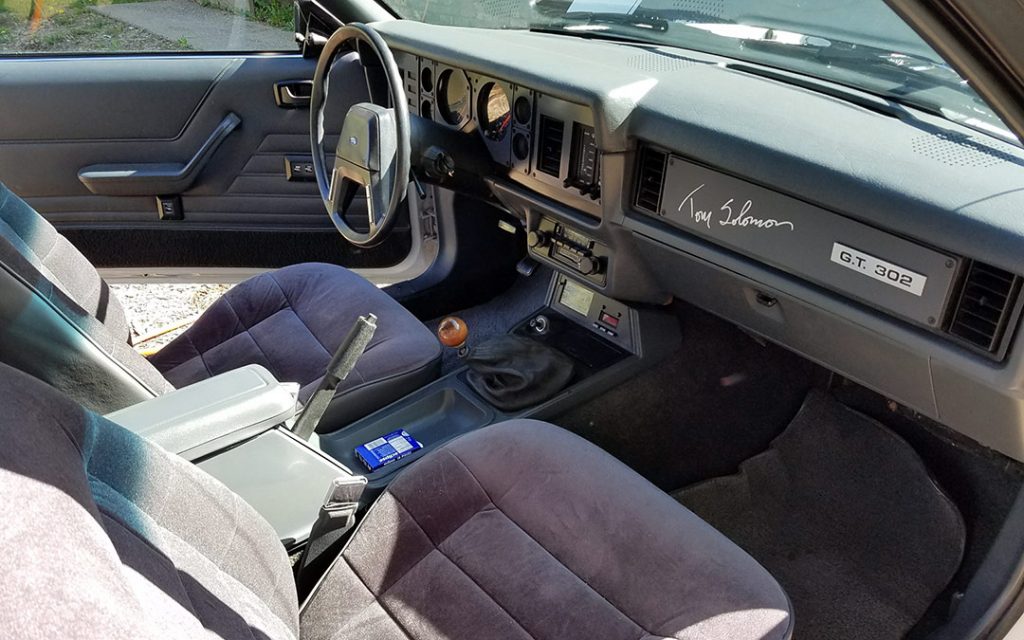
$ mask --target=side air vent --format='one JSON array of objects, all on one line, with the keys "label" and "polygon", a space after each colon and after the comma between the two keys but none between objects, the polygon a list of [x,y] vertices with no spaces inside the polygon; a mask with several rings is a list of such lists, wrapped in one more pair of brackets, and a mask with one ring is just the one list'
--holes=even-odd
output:
[{"label": "side air vent", "polygon": [[537,165],[539,170],[554,177],[559,177],[560,173],[564,133],[564,122],[541,114],[540,123],[538,157]]},{"label": "side air vent", "polygon": [[998,352],[1012,315],[1020,286],[1021,278],[1001,269],[975,261],[970,264],[948,331],[958,338],[991,353]]},{"label": "side air vent", "polygon": [[647,211],[656,215],[660,213],[660,203],[665,173],[667,158],[667,154],[645,146],[640,154],[637,178],[636,195],[634,203],[637,208]]}]

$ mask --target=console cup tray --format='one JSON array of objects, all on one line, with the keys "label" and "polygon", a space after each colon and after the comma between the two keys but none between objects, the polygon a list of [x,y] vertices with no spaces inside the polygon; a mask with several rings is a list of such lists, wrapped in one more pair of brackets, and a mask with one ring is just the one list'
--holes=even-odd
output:
[{"label": "console cup tray", "polygon": [[[320,435],[320,449],[357,473],[365,475],[370,483],[374,484],[421,457],[428,451],[456,437],[492,423],[495,418],[495,411],[475,394],[457,375],[438,381],[404,399],[350,425],[333,434]],[[402,428],[423,445],[421,450],[371,472],[355,456],[355,448]]]}]

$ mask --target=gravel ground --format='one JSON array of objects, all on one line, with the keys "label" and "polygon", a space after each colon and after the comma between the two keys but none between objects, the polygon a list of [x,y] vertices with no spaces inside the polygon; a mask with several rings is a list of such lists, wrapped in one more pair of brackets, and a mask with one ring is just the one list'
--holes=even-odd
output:
[{"label": "gravel ground", "polygon": [[[150,284],[111,284],[111,289],[123,305],[131,325],[133,341],[174,323],[196,317],[222,295],[230,289],[232,285],[208,284]],[[185,329],[186,326],[160,337],[136,346],[139,351],[151,351],[168,343]]]}]

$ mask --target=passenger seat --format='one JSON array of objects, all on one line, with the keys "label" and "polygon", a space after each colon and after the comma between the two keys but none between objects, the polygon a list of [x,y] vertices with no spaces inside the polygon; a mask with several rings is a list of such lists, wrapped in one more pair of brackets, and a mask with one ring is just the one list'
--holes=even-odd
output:
[{"label": "passenger seat", "polygon": [[783,639],[791,636],[792,616],[786,594],[760,565],[704,522],[609,455],[572,434],[545,423],[523,420],[504,423],[463,436],[408,467],[373,505],[344,550],[300,610],[290,564],[270,525],[231,491],[196,467],[90,412],[31,377],[0,364],[0,533],[6,552],[0,558],[0,638],[90,638],[403,639],[602,638],[628,640],[659,638]]}]

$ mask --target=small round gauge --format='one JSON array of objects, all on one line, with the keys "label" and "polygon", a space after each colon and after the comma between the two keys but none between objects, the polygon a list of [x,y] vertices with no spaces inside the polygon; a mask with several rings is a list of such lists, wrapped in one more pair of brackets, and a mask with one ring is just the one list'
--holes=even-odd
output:
[{"label": "small round gauge", "polygon": [[512,141],[512,150],[516,159],[520,161],[525,161],[529,154],[529,139],[522,133],[518,132],[514,134]]},{"label": "small round gauge", "polygon": [[528,97],[520,95],[515,101],[514,110],[516,121],[522,125],[526,125],[530,123],[532,116],[532,106]]},{"label": "small round gauge", "polygon": [[452,126],[461,126],[469,119],[470,103],[470,85],[465,73],[456,70],[446,69],[440,74],[437,84],[437,97],[436,101],[438,110],[445,122]]},{"label": "small round gauge", "polygon": [[433,91],[433,76],[432,67],[424,65],[421,70],[420,77],[420,82],[422,90],[428,93]]},{"label": "small round gauge", "polygon": [[478,109],[478,114],[483,135],[490,140],[497,142],[504,139],[510,127],[512,115],[510,102],[506,90],[496,83],[487,83],[480,93]]}]

